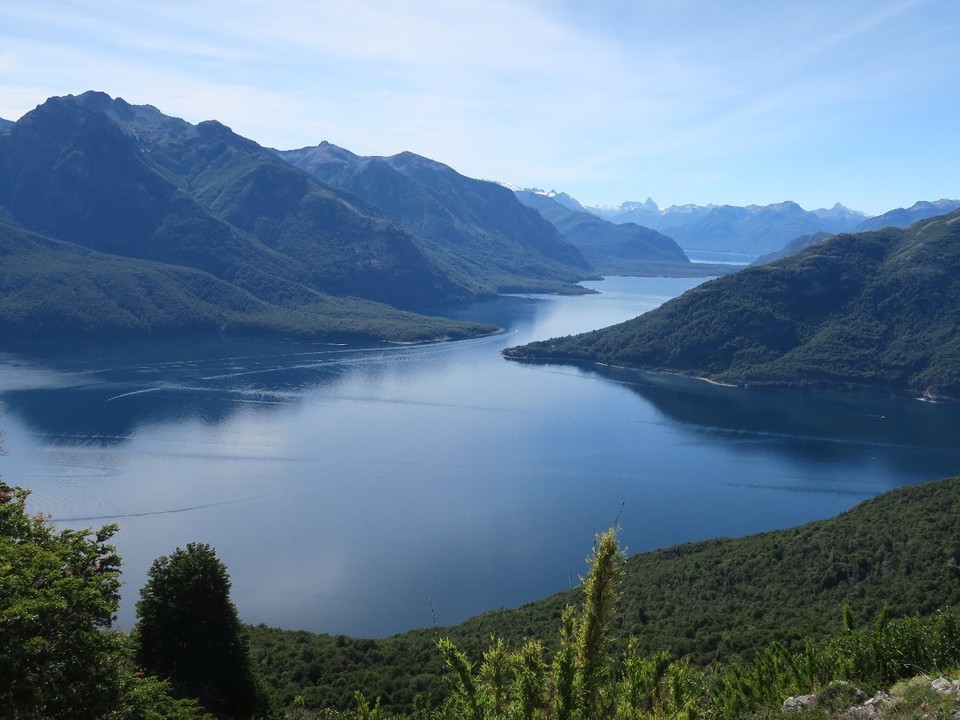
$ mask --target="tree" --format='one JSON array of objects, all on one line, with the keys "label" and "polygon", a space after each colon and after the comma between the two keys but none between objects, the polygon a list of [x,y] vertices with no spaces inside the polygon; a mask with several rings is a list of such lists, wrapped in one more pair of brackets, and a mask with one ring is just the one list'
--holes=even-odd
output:
[{"label": "tree", "polygon": [[146,672],[169,681],[176,696],[197,698],[208,711],[222,718],[250,718],[263,708],[262,696],[250,663],[247,638],[235,608],[229,598],[230,582],[226,568],[208,544],[190,543],[185,549],[178,548],[170,555],[156,559],[150,569],[137,606],[138,623],[134,631],[136,661]]},{"label": "tree", "polygon": [[69,718],[95,718],[105,716],[121,694],[121,680],[126,661],[124,637],[110,628],[119,604],[119,559],[108,541],[118,529],[112,524],[97,530],[57,530],[46,516],[26,514],[27,491],[0,483],[0,679],[0,715]]}]

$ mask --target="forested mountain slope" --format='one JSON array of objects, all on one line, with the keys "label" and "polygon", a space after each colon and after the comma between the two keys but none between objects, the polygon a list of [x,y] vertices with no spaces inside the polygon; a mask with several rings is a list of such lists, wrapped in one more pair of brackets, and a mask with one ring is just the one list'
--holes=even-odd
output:
[{"label": "forested mountain slope", "polygon": [[410,342],[462,338],[495,331],[493,327],[460,323],[405,312],[384,304],[330,296],[290,283],[291,296],[302,300],[294,306],[273,304],[244,289],[196,268],[100,253],[75,244],[48,238],[0,219],[0,335],[6,338],[80,334],[107,335],[142,333],[187,332],[271,333],[292,337],[365,340],[388,339]]},{"label": "forested mountain slope", "polygon": [[763,255],[755,260],[751,265],[761,265],[776,261],[792,255],[809,246],[822,241],[831,235],[825,232],[818,232],[812,234],[799,236],[786,244],[781,250]]},{"label": "forested mountain slope", "polygon": [[[134,106],[100,92],[52,98],[0,132],[0,217],[5,223],[5,251],[37,259],[36,237],[42,237],[44,261],[16,267],[17,281],[54,291],[45,296],[19,293],[15,307],[0,299],[0,313],[9,319],[8,329],[27,328],[21,319],[38,314],[74,332],[151,331],[175,327],[254,326],[285,334],[293,328],[307,334],[340,335],[402,339],[425,336],[428,327],[445,329],[435,337],[463,336],[492,330],[403,314],[382,304],[410,310],[464,301],[505,289],[582,292],[574,283],[592,274],[582,256],[537,214],[519,204],[510,192],[486,182],[459,180],[456,194],[443,185],[459,175],[441,165],[399,156],[395,161],[422,186],[471,208],[477,243],[442,248],[435,239],[414,234],[362,197],[326,185],[216,121],[193,124],[165,115],[152,106]],[[59,263],[65,269],[81,254],[79,248],[109,256],[110,284],[101,275],[64,271],[59,287],[50,286],[50,268]],[[99,312],[88,301],[108,306],[147,303],[141,320],[106,318],[100,323],[74,322]],[[120,260],[149,261],[167,266],[150,291],[137,291],[134,266]],[[205,301],[184,289],[184,267],[207,275]],[[237,323],[234,306],[240,297],[255,314]],[[504,274],[496,277],[489,272],[491,256],[503,265]],[[499,202],[505,196],[518,212],[505,214]],[[90,294],[90,277],[98,277],[96,292]]]},{"label": "forested mountain slope", "polygon": [[328,185],[347,191],[367,201],[422,241],[424,249],[458,281],[481,293],[529,290],[572,291],[570,282],[595,276],[594,271],[578,249],[562,237],[553,226],[536,212],[520,203],[511,191],[495,183],[465,177],[444,164],[407,152],[390,157],[362,157],[324,141],[320,146],[280,152],[280,156]]},{"label": "forested mountain slope", "polygon": [[673,372],[734,384],[796,386],[907,393],[918,396],[960,398],[960,211],[915,224],[905,230],[890,228],[875,232],[838,235],[773,264],[748,268],[704,284],[646,314],[625,323],[578,336],[548,340],[503,351],[507,358],[532,361],[584,361]]}]

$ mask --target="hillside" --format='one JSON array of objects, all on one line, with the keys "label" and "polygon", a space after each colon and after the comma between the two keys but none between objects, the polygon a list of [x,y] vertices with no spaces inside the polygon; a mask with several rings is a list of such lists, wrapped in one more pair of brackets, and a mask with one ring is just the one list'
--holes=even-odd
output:
[{"label": "hillside", "polygon": [[74,334],[107,335],[200,331],[215,332],[280,334],[291,337],[368,340],[388,338],[408,342],[454,339],[495,332],[495,327],[454,322],[405,312],[384,304],[348,298],[338,298],[294,287],[304,300],[294,308],[269,303],[241,288],[197,269],[100,253],[71,243],[47,238],[0,220],[0,335],[8,338]]},{"label": "hillside", "polygon": [[529,191],[516,191],[517,198],[526,205],[535,209],[545,218],[552,223],[565,238],[577,247],[595,270],[606,275],[685,274],[691,271],[691,263],[679,246],[670,238],[656,231],[631,223],[616,224],[602,219],[583,210],[573,209],[546,194]]},{"label": "hillside", "polygon": [[518,201],[511,191],[495,183],[465,177],[444,164],[407,152],[390,157],[362,157],[326,142],[318,146],[279,152],[281,157],[326,184],[348,192],[371,204],[420,240],[425,251],[455,279],[479,293],[522,291],[572,291],[571,282],[597,276],[579,250],[564,239],[550,223]]},{"label": "hillside", "polygon": [[772,264],[748,268],[697,287],[651,312],[621,324],[582,335],[539,342],[503,351],[506,357],[517,360],[561,362],[584,361],[673,372],[732,384],[788,386],[903,393],[936,398],[960,398],[960,211],[901,229],[890,228],[870,233],[839,235]]},{"label": "hillside", "polygon": [[918,221],[945,214],[960,208],[960,200],[941,199],[936,201],[919,201],[909,208],[898,208],[863,221],[855,230],[860,231],[878,230],[887,227],[894,227],[905,228]]},{"label": "hillside", "polygon": [[[643,654],[664,650],[705,665],[719,658],[749,657],[775,638],[793,646],[806,636],[818,638],[842,629],[842,606],[848,602],[856,625],[868,625],[886,603],[895,617],[960,606],[960,477],[891,491],[859,505],[836,518],[754,536],[692,543],[630,556],[616,634],[622,641],[634,634]],[[555,638],[563,606],[577,600],[579,591],[567,591],[514,610],[502,610],[481,615],[455,627],[417,631],[379,640],[337,637],[259,627],[251,628],[251,646],[260,675],[289,703],[294,694],[303,694],[309,707],[351,705],[353,689],[361,689],[367,697],[380,697],[385,707],[409,709],[416,695],[437,697],[442,691],[441,664],[434,643],[439,635],[451,637],[459,646],[476,654],[495,634],[515,647],[527,637]]]},{"label": "hillside", "polygon": [[50,100],[19,120],[0,141],[0,204],[6,207],[12,219],[28,229],[103,252],[197,268],[227,280],[271,302],[282,302],[289,294],[288,281],[334,295],[350,295],[407,307],[465,297],[417,249],[413,238],[396,227],[368,215],[277,159],[274,155],[212,120],[195,126],[163,115],[149,106],[135,107],[96,92]]},{"label": "hillside", "polygon": [[825,232],[818,232],[812,234],[799,236],[786,244],[781,250],[763,255],[750,264],[755,265],[761,265],[770,263],[790,256],[811,245],[818,243],[830,236],[830,234]]},{"label": "hillside", "polygon": [[[432,242],[410,232],[362,198],[327,186],[214,120],[193,125],[148,106],[134,106],[101,93],[91,92],[51,99],[0,131],[0,217],[5,223],[5,252],[37,258],[36,237],[43,237],[43,261],[16,268],[16,282],[54,290],[44,295],[25,293],[4,297],[0,307],[10,332],[33,331],[20,318],[37,315],[73,332],[111,332],[121,326],[131,333],[183,327],[262,328],[273,333],[393,339],[423,338],[433,329],[443,329],[430,337],[464,336],[492,330],[400,312],[470,300],[498,289],[478,280],[473,268],[483,263],[468,246],[445,257]],[[516,288],[577,291],[571,283],[589,275],[583,257],[538,216],[517,203],[510,192],[498,187],[523,212],[513,219],[519,239],[510,253],[495,247]],[[92,294],[80,271],[64,274],[62,285],[50,285],[50,267],[67,267],[80,255],[79,249],[107,255],[110,280]],[[76,302],[128,306],[146,302],[143,319],[96,318],[99,307]],[[138,291],[135,274],[143,269],[129,260],[148,261],[167,266],[149,293]],[[199,277],[182,269],[205,273],[205,301],[180,284],[188,277],[195,289]],[[548,238],[524,231],[524,220],[547,227]],[[495,208],[476,222],[503,223],[500,211]],[[242,321],[236,313],[238,303],[246,307]],[[74,322],[87,315],[92,322]]]}]

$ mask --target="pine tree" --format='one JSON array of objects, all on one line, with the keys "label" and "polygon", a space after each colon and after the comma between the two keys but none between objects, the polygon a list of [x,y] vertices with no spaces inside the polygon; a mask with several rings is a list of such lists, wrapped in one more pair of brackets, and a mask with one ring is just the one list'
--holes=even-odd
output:
[{"label": "pine tree", "polygon": [[185,550],[178,548],[171,555],[157,558],[150,569],[137,606],[138,623],[135,629],[136,660],[145,672],[170,681],[176,696],[197,698],[208,711],[221,718],[252,718],[263,706],[262,696],[250,664],[247,638],[235,607],[229,599],[230,582],[226,568],[208,544],[190,543]]}]

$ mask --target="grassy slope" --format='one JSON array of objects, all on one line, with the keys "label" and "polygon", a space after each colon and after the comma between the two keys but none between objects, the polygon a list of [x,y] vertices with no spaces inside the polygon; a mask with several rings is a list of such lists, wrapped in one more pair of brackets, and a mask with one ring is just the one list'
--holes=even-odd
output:
[{"label": "grassy slope", "polygon": [[573,337],[550,340],[507,350],[505,356],[522,360],[576,360],[671,371],[736,384],[812,386],[890,391],[944,397],[960,398],[960,212],[899,229],[889,228],[876,232],[837,236],[774,264],[749,268],[705,284],[640,317],[612,327]]},{"label": "grassy slope", "polygon": [[[842,604],[849,603],[857,621],[868,623],[886,602],[896,615],[927,613],[941,607],[960,605],[960,477],[918,486],[900,488],[863,503],[839,517],[791,529],[746,537],[687,544],[630,557],[618,634],[637,636],[644,652],[666,649],[700,663],[750,654],[776,638],[793,644],[806,635],[817,637],[840,629]],[[577,601],[578,592],[564,592],[520,608],[486,613],[453,628],[426,629],[379,640],[338,637],[257,627],[252,629],[252,647],[260,674],[288,704],[296,693],[304,695],[309,706],[349,705],[357,688],[370,697],[381,697],[385,706],[409,709],[415,695],[441,692],[440,661],[433,644],[439,633],[453,638],[460,647],[475,652],[486,647],[492,634],[516,644],[524,637],[555,638],[563,605]]]}]

